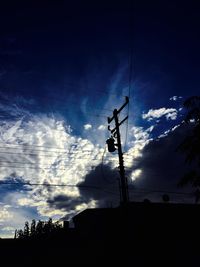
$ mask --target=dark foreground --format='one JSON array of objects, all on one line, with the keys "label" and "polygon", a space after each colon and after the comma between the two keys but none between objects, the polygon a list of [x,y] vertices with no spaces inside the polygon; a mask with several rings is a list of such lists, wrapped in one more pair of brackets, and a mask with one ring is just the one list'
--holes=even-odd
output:
[{"label": "dark foreground", "polygon": [[75,229],[65,229],[55,236],[50,236],[43,238],[31,240],[0,240],[0,247],[1,261],[0,266],[75,266],[161,266],[199,266],[200,262],[200,251],[199,247],[200,237],[200,233],[199,229],[200,225],[200,209],[199,205],[148,204],[144,203],[137,203],[130,207],[126,208],[86,210],[74,218]]}]

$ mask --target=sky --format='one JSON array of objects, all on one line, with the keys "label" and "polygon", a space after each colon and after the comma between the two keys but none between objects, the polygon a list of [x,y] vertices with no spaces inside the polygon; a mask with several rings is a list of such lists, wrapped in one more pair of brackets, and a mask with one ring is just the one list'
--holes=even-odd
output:
[{"label": "sky", "polygon": [[[112,115],[113,110],[120,107],[125,102],[125,96],[129,96],[130,104],[124,108],[120,115],[120,121],[128,114],[129,118],[121,127],[121,133],[126,173],[129,183],[131,200],[142,201],[145,197],[155,201],[161,201],[162,192],[176,192],[181,190],[177,186],[178,181],[189,167],[184,164],[184,156],[176,152],[176,147],[189,130],[182,122],[185,114],[183,103],[189,96],[198,95],[200,79],[199,72],[200,48],[199,11],[197,0],[186,3],[179,1],[145,1],[141,0],[105,1],[75,1],[53,0],[33,1],[5,1],[0,3],[0,166],[0,237],[12,237],[16,228],[22,228],[25,221],[35,219],[47,220],[51,216],[54,220],[71,218],[76,214],[87,208],[115,206],[119,204],[119,194],[118,183],[119,179],[117,153],[108,153],[105,142],[110,136],[108,129],[107,117]],[[183,194],[170,194],[171,202],[188,202],[192,199]]]}]

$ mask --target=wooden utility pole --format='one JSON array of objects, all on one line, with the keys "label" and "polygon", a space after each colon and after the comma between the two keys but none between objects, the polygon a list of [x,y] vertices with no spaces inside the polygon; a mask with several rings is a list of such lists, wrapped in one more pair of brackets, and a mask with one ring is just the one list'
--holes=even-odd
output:
[{"label": "wooden utility pole", "polygon": [[[127,179],[125,175],[124,163],[121,142],[120,129],[120,125],[128,119],[128,116],[127,116],[120,122],[119,123],[118,115],[121,111],[129,102],[129,98],[127,96],[126,98],[126,102],[118,109],[120,110],[114,109],[112,118],[108,117],[108,124],[110,124],[114,119],[115,123],[115,128],[111,130],[109,125],[108,128],[112,135],[117,138],[117,144],[113,144],[117,147],[118,151],[119,162],[120,176],[120,191],[122,199],[122,204],[125,205],[129,202],[128,186]],[[108,144],[110,143],[108,142],[107,142]]]}]

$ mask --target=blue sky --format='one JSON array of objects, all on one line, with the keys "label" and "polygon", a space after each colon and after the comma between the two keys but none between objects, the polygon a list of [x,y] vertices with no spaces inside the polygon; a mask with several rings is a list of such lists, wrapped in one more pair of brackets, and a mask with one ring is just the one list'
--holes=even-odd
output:
[{"label": "blue sky", "polygon": [[[0,151],[1,171],[0,178],[1,182],[35,183],[35,185],[0,185],[0,233],[1,237],[12,236],[15,228],[23,227],[25,220],[70,217],[88,207],[104,206],[119,203],[117,183],[118,176],[117,167],[117,156],[104,151],[106,139],[110,136],[107,130],[107,116],[111,115],[113,109],[121,106],[130,88],[130,99],[128,129],[126,124],[121,127],[122,139],[125,155],[125,165],[131,186],[150,189],[171,190],[176,191],[177,180],[181,177],[183,161],[182,157],[176,154],[174,148],[185,133],[185,129],[177,127],[182,120],[185,112],[182,106],[184,99],[199,92],[199,11],[195,6],[195,1],[191,1],[189,6],[177,1],[127,1],[108,1],[77,1],[73,4],[68,1],[44,1],[40,3],[21,1],[17,3],[13,2],[0,4],[0,21],[3,26],[0,31]],[[81,185],[82,188],[61,186],[45,187],[39,183]],[[91,185],[102,189],[98,190],[83,188]],[[130,83],[130,54],[133,66]],[[119,118],[126,116],[128,111],[126,107]],[[172,201],[186,201],[175,196]],[[139,199],[145,196],[134,196]]]}]

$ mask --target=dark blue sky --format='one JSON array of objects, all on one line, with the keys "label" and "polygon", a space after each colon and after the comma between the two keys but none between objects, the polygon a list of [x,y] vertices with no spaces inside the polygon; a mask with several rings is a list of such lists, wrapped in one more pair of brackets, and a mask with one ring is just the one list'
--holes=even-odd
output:
[{"label": "dark blue sky", "polygon": [[[148,178],[149,172],[157,178],[168,167],[159,162],[159,171],[156,167],[159,158],[166,162],[169,156],[167,154],[174,146],[173,140],[181,139],[175,127],[168,138],[170,127],[177,126],[183,117],[182,103],[186,97],[198,94],[200,81],[199,71],[200,52],[200,9],[197,1],[145,1],[141,0],[105,1],[80,1],[45,0],[41,1],[5,1],[0,3],[0,126],[1,180],[20,177],[22,181],[29,182],[70,183],[74,184],[91,182],[97,176],[95,184],[110,187],[102,179],[102,169],[97,167],[102,163],[102,155],[108,133],[107,128],[107,116],[111,115],[114,108],[121,106],[124,100],[123,96],[130,94],[129,129],[122,126],[122,141],[129,158],[124,161],[131,170],[129,173],[132,180],[141,177],[141,182]],[[9,215],[18,214],[18,225],[37,213],[38,219],[50,216],[57,218],[66,214],[71,215],[83,208],[96,206],[96,201],[104,201],[104,196],[99,200],[94,192],[91,194],[65,189],[46,190],[41,187],[24,190],[20,186],[14,195],[11,186],[4,186],[1,190],[0,202],[3,206],[0,216],[4,226],[8,224]],[[117,162],[112,166],[105,153],[104,163],[111,172],[110,176],[115,177]],[[68,198],[72,208],[60,209],[64,203],[54,203],[54,200],[61,199]],[[165,149],[148,142],[162,135],[162,144],[169,149]],[[176,165],[171,156],[172,174]],[[0,233],[7,231],[0,224]],[[90,155],[82,153],[83,149],[89,151]],[[127,112],[126,108],[120,118],[122,119]],[[56,155],[55,149],[65,156]],[[129,68],[131,57],[133,69]],[[73,205],[73,199],[80,197]],[[17,205],[17,212],[11,209]],[[163,184],[159,179],[158,185]],[[154,151],[156,146],[156,160]],[[177,170],[176,177],[180,177]],[[153,187],[157,186],[154,181]],[[6,168],[4,164],[9,164]]]},{"label": "dark blue sky", "polygon": [[[1,5],[1,29],[0,33],[1,65],[1,88],[12,95],[20,93],[27,97],[31,96],[36,97],[48,97],[51,104],[51,97],[64,100],[69,94],[74,93],[78,99],[86,95],[94,95],[100,90],[109,91],[108,85],[110,80],[122,65],[126,70],[116,91],[121,95],[121,87],[128,85],[128,64],[130,53],[130,39],[132,48],[134,65],[133,72],[133,78],[138,88],[132,89],[132,94],[147,107],[164,105],[169,97],[176,94],[186,96],[198,92],[199,78],[199,9],[195,1],[191,1],[190,5],[177,1],[108,1],[54,1],[30,2],[22,1],[17,2],[9,1]],[[91,89],[82,90],[82,87]],[[141,83],[147,85],[141,87]]]}]

